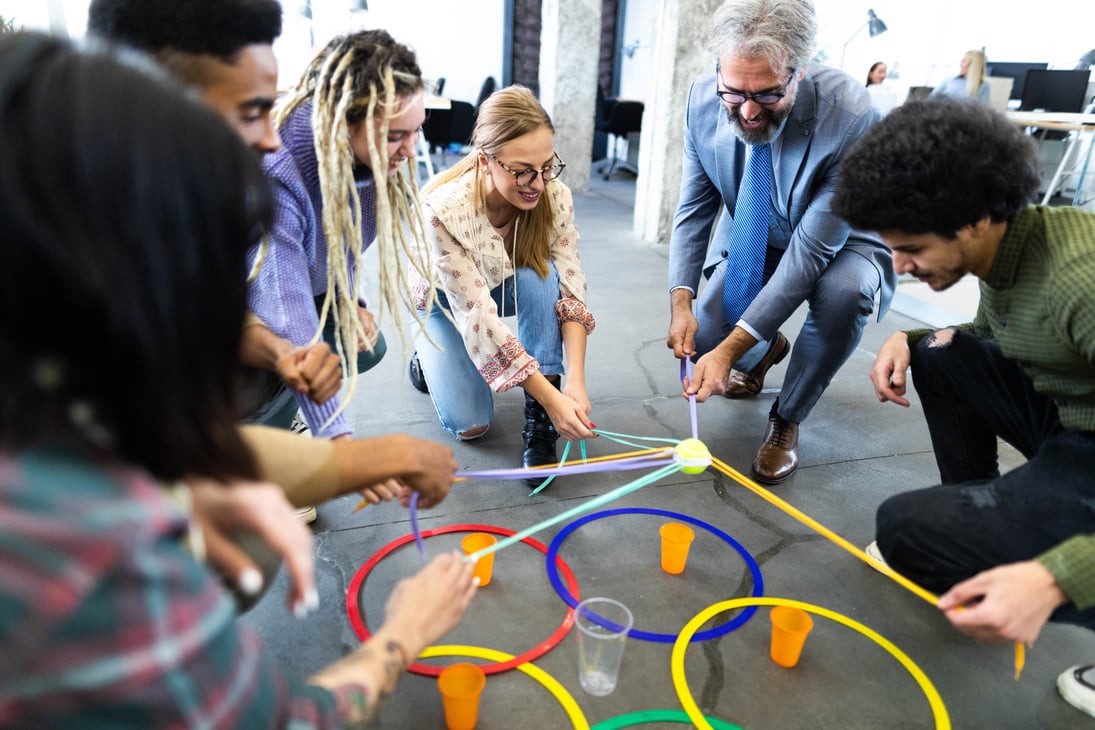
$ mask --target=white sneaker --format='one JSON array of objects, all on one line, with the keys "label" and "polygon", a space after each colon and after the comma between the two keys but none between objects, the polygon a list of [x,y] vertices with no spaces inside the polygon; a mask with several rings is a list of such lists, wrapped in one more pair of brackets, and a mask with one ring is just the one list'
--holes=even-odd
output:
[{"label": "white sneaker", "polygon": [[877,541],[873,541],[865,547],[864,552],[875,562],[882,566],[889,567],[882,555],[878,546]]},{"label": "white sneaker", "polygon": [[318,514],[315,506],[304,506],[296,509],[296,516],[305,524],[310,524],[317,520]]},{"label": "white sneaker", "polygon": [[310,427],[304,418],[301,411],[298,409],[289,427],[289,431],[295,434],[303,436],[310,437],[311,433]]},{"label": "white sneaker", "polygon": [[1087,665],[1071,667],[1058,676],[1057,685],[1060,694],[1064,700],[1077,709],[1091,716],[1095,716],[1095,665]]}]

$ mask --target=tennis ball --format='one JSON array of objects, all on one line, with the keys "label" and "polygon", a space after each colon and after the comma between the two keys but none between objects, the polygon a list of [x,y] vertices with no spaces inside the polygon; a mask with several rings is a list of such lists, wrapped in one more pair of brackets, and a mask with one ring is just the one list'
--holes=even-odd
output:
[{"label": "tennis ball", "polygon": [[698,439],[688,438],[679,442],[674,449],[677,462],[683,465],[681,471],[688,474],[700,474],[712,463],[711,455],[706,445]]}]

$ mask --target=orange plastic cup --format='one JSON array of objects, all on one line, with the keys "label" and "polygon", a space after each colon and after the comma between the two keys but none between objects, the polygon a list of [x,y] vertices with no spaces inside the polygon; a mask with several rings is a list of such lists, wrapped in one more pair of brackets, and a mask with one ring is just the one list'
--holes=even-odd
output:
[{"label": "orange plastic cup", "polygon": [[470,663],[457,663],[444,668],[438,678],[438,687],[442,696],[446,726],[450,730],[473,730],[477,723],[480,698],[486,679],[486,675],[480,666]]},{"label": "orange plastic cup", "polygon": [[770,657],[776,664],[788,668],[794,668],[799,661],[806,637],[813,627],[813,621],[808,613],[796,608],[784,606],[773,607],[770,613],[772,627]]},{"label": "orange plastic cup", "polygon": [[659,531],[661,538],[661,568],[668,574],[680,574],[684,570],[690,546],[694,538],[694,533],[692,529],[680,523],[667,523],[662,525]]},{"label": "orange plastic cup", "polygon": [[[477,532],[468,535],[462,540],[461,545],[465,556],[470,555],[496,543],[497,539],[493,534]],[[479,558],[475,566],[473,575],[479,579],[479,588],[485,587],[490,583],[492,576],[494,553],[490,553]]]}]

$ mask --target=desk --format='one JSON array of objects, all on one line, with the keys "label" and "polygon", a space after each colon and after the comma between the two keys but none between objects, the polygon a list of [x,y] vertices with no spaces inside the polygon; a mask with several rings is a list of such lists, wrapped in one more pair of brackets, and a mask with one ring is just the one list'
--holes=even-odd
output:
[{"label": "desk", "polygon": [[1046,205],[1064,178],[1075,172],[1075,165],[1071,171],[1066,172],[1065,168],[1077,147],[1087,135],[1090,139],[1081,167],[1073,198],[1073,205],[1079,205],[1081,196],[1095,143],[1095,113],[1032,112],[1018,111],[1007,112],[1008,119],[1021,126],[1067,131],[1071,133],[1068,145],[1046,191],[1042,203]]}]

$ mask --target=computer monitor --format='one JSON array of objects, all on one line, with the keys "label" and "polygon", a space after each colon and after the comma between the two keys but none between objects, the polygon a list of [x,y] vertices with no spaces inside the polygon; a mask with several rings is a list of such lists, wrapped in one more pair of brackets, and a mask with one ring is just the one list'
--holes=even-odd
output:
[{"label": "computer monitor", "polygon": [[1021,99],[1027,72],[1031,70],[1044,70],[1048,68],[1048,63],[1044,62],[1037,63],[1023,62],[994,62],[986,65],[986,76],[1001,77],[1007,77],[1013,79],[1010,99]]},{"label": "computer monitor", "polygon": [[1052,112],[1080,112],[1083,108],[1090,72],[1086,70],[1032,70],[1027,72],[1020,108],[1025,111],[1040,110]]}]

